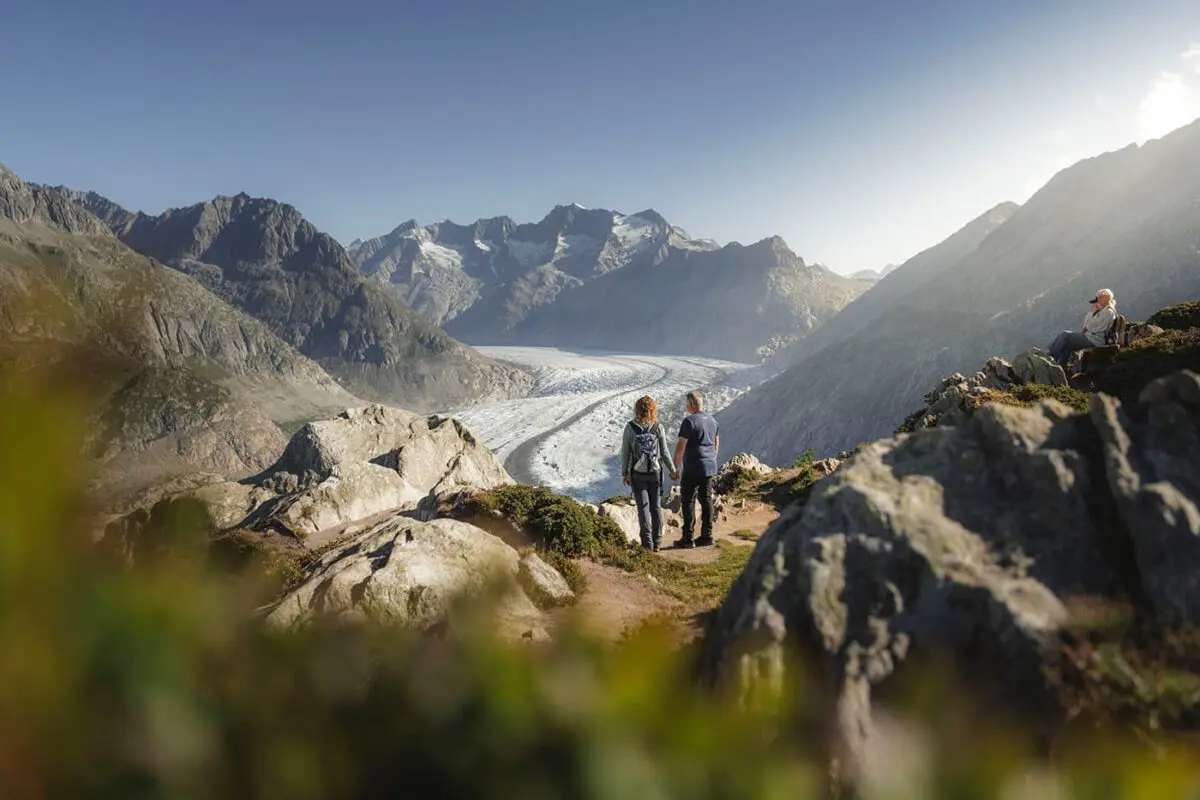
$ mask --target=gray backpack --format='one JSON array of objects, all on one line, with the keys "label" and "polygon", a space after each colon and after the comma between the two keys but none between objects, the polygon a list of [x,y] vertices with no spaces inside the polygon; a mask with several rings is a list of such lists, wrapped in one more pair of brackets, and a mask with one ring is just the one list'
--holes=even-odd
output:
[{"label": "gray backpack", "polygon": [[658,475],[661,467],[658,438],[659,425],[656,423],[648,428],[642,428],[638,423],[631,421],[635,432],[633,440],[633,454],[631,470],[639,474]]}]

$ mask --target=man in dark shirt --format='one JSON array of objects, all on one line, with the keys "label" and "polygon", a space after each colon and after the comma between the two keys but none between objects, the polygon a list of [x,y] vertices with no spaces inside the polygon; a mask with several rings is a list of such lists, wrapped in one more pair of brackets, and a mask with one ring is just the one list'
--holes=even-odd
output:
[{"label": "man in dark shirt", "polygon": [[[674,458],[675,464],[682,464],[682,478],[680,482],[682,509],[682,537],[674,546],[685,548],[712,545],[713,509],[711,479],[717,472],[717,456],[719,444],[718,425],[715,419],[703,409],[703,398],[700,392],[692,391],[685,396],[688,415],[682,422]],[[698,496],[701,508],[701,536],[694,540],[694,504]],[[680,475],[676,474],[671,477],[678,480]]]}]

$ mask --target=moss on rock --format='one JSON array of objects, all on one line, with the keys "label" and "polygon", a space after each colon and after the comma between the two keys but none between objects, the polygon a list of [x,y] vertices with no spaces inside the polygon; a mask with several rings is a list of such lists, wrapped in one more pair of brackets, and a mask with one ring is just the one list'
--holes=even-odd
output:
[{"label": "moss on rock", "polygon": [[1164,308],[1157,312],[1147,320],[1148,324],[1159,326],[1167,330],[1184,330],[1196,328],[1200,328],[1200,301],[1191,301]]},{"label": "moss on rock", "polygon": [[607,544],[625,544],[625,535],[611,518],[599,516],[590,508],[570,498],[557,494],[542,486],[517,485],[505,486],[472,495],[454,515],[461,518],[485,516],[499,516],[533,536],[539,548],[569,558],[598,555]]},{"label": "moss on rock", "polygon": [[996,402],[1009,405],[1028,407],[1047,399],[1056,400],[1075,410],[1084,411],[1089,407],[1090,394],[1062,385],[1025,384],[1013,387],[1007,391],[998,391],[985,398],[985,402]]},{"label": "moss on rock", "polygon": [[1171,329],[1121,348],[1110,365],[1095,376],[1095,390],[1127,400],[1134,399],[1148,383],[1156,379],[1183,369],[1200,371],[1200,327],[1194,327],[1185,330]]}]

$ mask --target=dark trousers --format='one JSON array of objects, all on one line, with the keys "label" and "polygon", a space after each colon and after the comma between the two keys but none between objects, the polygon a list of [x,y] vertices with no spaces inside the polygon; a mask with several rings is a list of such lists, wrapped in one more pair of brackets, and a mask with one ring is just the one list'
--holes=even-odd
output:
[{"label": "dark trousers", "polygon": [[682,516],[682,540],[692,541],[694,528],[694,503],[698,496],[701,510],[701,539],[711,539],[713,526],[713,502],[710,476],[683,473],[680,483]]},{"label": "dark trousers", "polygon": [[630,477],[630,483],[637,508],[641,543],[645,546],[660,545],[662,534],[662,520],[660,510],[660,484],[658,476],[632,473]]},{"label": "dark trousers", "polygon": [[1050,346],[1048,354],[1061,365],[1065,367],[1072,354],[1079,350],[1090,348],[1094,346],[1086,334],[1080,331],[1062,331],[1054,340]]}]

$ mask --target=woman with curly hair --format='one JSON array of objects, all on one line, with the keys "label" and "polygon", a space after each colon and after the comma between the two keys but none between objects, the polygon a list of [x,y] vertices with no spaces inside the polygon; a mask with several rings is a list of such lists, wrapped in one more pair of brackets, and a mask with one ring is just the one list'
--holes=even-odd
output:
[{"label": "woman with curly hair", "polygon": [[662,521],[660,495],[665,487],[664,471],[675,474],[677,470],[670,454],[666,435],[658,420],[657,403],[649,396],[644,396],[635,401],[633,418],[625,426],[621,448],[621,469],[623,482],[631,487],[638,511],[641,546],[654,551],[659,550],[662,534]]}]

